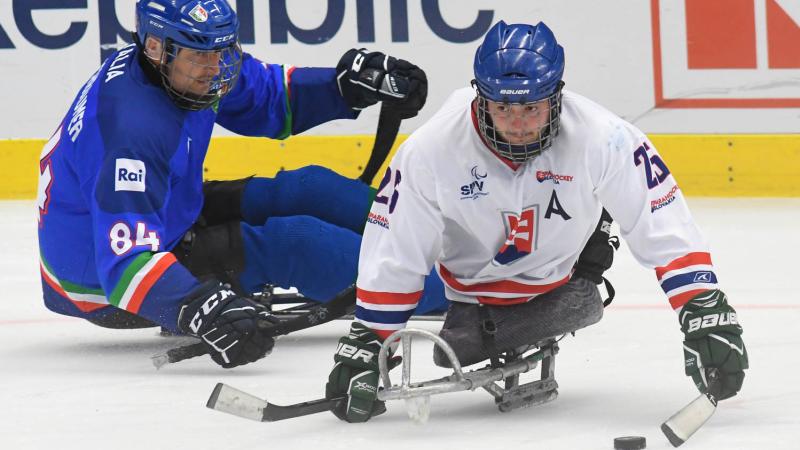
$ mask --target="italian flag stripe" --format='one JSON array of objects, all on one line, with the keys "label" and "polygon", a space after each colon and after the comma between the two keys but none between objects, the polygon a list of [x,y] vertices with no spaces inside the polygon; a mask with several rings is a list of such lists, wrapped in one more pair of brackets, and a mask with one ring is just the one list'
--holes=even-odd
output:
[{"label": "italian flag stripe", "polygon": [[285,118],[284,127],[276,139],[284,139],[290,136],[292,131],[292,114],[290,100],[290,85],[291,75],[295,68],[294,66],[281,66],[283,70],[283,75],[285,91],[286,114]]},{"label": "italian flag stripe", "polygon": [[153,285],[170,266],[176,262],[175,256],[169,252],[163,252],[154,254],[147,252],[141,254],[134,259],[124,273],[113,292],[111,298],[111,304],[133,313],[137,313],[145,297]]},{"label": "italian flag stripe", "polygon": [[87,288],[67,281],[57,279],[53,274],[52,271],[46,261],[40,257],[40,268],[41,274],[46,283],[49,285],[61,295],[73,302],[91,303],[103,305],[107,305],[108,302],[102,289]]},{"label": "italian flag stripe", "polygon": [[59,283],[58,280],[53,277],[47,270],[44,265],[45,264],[40,264],[41,274],[46,283],[57,292],[64,297],[69,298],[69,296],[64,290]]}]

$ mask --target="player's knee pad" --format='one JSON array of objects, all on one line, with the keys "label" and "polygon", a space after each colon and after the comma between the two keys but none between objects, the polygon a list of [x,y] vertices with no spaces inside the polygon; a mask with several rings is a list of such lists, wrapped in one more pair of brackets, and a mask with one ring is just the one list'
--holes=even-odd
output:
[{"label": "player's knee pad", "polygon": [[238,276],[244,269],[245,263],[244,248],[240,222],[229,222],[207,227],[196,225],[185,235],[183,241],[172,250],[179,262],[183,265],[196,277],[202,280],[214,278],[222,282],[230,284],[234,290],[238,290]]},{"label": "player's knee pad", "polygon": [[243,221],[241,208],[243,195],[246,186],[252,177],[235,180],[217,181],[208,181],[203,184],[203,188],[204,202],[201,214],[202,222],[206,225],[216,225],[232,221]]}]

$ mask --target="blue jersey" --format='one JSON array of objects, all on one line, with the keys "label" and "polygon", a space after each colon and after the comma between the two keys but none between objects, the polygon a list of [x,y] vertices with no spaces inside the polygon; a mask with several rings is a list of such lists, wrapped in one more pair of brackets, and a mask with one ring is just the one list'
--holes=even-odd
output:
[{"label": "blue jersey", "polygon": [[215,122],[238,134],[282,139],[332,119],[355,118],[356,113],[347,106],[338,91],[334,68],[290,68],[261,62],[245,53],[240,76],[234,89],[215,106],[201,111],[185,111],[175,106],[156,77],[142,69],[138,47],[131,45],[110,56],[79,92],[60,126],[43,149],[40,161],[39,210],[39,239],[42,281],[45,305],[54,312],[88,318],[114,307],[134,313],[174,331],[181,302],[200,284],[170,253],[199,216],[202,207],[203,164]]}]

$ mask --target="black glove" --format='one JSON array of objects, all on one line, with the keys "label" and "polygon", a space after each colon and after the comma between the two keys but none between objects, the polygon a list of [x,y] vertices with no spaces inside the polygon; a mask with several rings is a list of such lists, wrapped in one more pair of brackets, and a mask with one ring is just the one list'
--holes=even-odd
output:
[{"label": "black glove", "polygon": [[379,52],[368,52],[364,49],[351,49],[342,56],[336,67],[338,87],[342,96],[352,109],[362,109],[383,100],[402,119],[414,117],[424,105],[427,97],[427,77],[423,70],[407,61],[389,56]]},{"label": "black glove", "polygon": [[[384,402],[377,400],[377,395],[379,372],[378,357],[381,346],[379,339],[370,329],[358,322],[353,322],[349,335],[340,338],[334,359],[335,363],[326,385],[326,392],[325,397],[329,399],[346,396],[346,401],[339,402],[332,411],[339,419],[349,422],[364,422],[373,416],[386,412]],[[399,361],[398,357],[391,366],[393,366]]]},{"label": "black glove", "polygon": [[[710,290],[696,296],[683,307],[679,316],[681,328],[685,335],[684,347],[685,373],[690,376],[701,393],[710,392],[718,401],[735,395],[741,388],[744,377],[744,370],[748,368],[748,354],[741,338],[742,328],[738,322],[736,311],[727,302],[727,298],[724,293],[718,290]],[[716,371],[714,383],[709,384],[709,374]]]},{"label": "black glove", "polygon": [[206,346],[212,359],[223,368],[230,368],[256,361],[267,355],[274,347],[274,339],[263,332],[259,326],[259,321],[271,321],[271,316],[265,307],[247,298],[239,296],[226,286],[216,282],[208,282],[192,294],[182,307],[178,319],[178,326],[181,331],[199,337]]},{"label": "black glove", "polygon": [[574,277],[581,277],[591,281],[599,285],[603,280],[603,273],[609,269],[613,263],[614,252],[619,246],[619,239],[615,236],[610,236],[610,230],[613,220],[607,211],[603,209],[599,223],[579,256],[575,266]]}]

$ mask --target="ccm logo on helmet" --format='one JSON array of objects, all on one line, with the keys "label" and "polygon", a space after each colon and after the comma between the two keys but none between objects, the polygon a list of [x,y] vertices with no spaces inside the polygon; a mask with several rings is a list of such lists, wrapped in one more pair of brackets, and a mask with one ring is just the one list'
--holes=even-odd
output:
[{"label": "ccm logo on helmet", "polygon": [[501,89],[499,94],[512,95],[516,95],[529,94],[531,90],[527,89]]},{"label": "ccm logo on helmet", "polygon": [[217,38],[214,41],[215,45],[217,43],[223,43],[229,41],[233,39],[235,35],[233,34],[231,34],[229,35]]}]

